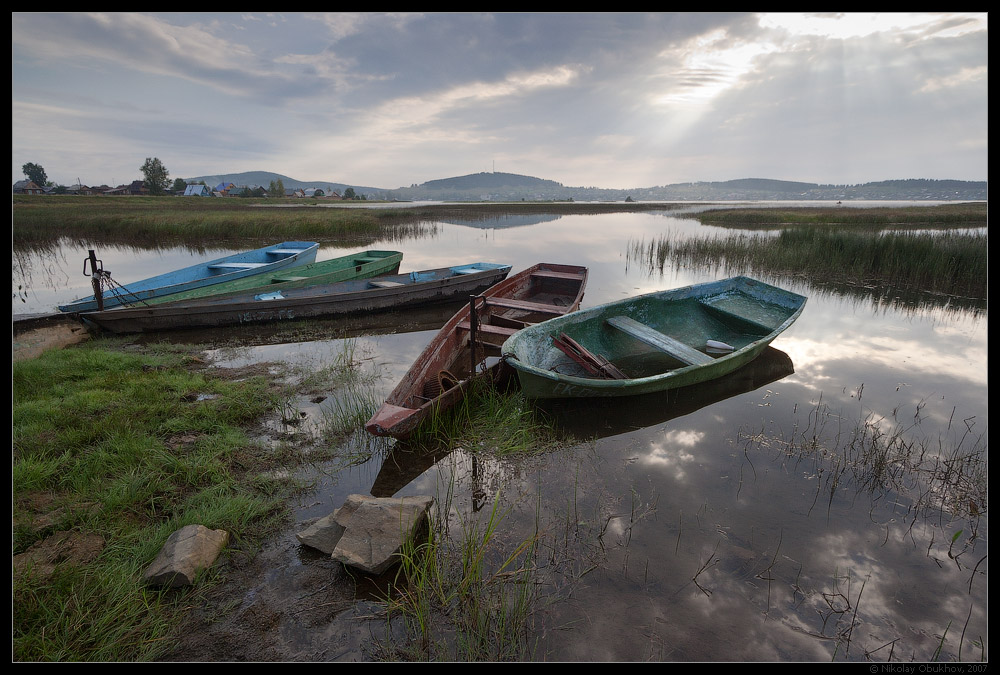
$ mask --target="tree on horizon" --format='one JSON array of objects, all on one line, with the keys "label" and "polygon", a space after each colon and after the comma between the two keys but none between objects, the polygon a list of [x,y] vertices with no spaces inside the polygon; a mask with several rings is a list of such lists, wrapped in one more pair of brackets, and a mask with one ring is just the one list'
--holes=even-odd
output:
[{"label": "tree on horizon", "polygon": [[169,183],[169,172],[160,160],[154,157],[152,158],[147,157],[145,163],[140,167],[145,179],[145,185],[150,195],[160,195],[164,194]]}]

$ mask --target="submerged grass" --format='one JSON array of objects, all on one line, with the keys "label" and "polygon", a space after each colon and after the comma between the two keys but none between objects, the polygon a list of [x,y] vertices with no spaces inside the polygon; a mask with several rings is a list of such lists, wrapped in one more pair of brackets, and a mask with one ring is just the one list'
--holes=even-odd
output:
[{"label": "submerged grass", "polygon": [[491,385],[483,378],[474,379],[467,394],[451,409],[432,415],[409,440],[413,446],[463,448],[475,452],[483,451],[497,457],[543,453],[560,447],[566,442],[547,421],[540,410],[532,405],[520,391],[508,391]]},{"label": "submerged grass", "polygon": [[[189,369],[186,356],[175,349],[133,354],[116,348],[114,343],[98,341],[88,346],[55,351],[12,365],[12,485],[14,565],[12,631],[14,661],[133,661],[150,659],[169,646],[170,631],[192,591],[163,591],[144,587],[141,575],[171,532],[184,525],[196,523],[230,532],[232,546],[238,547],[274,527],[282,511],[281,487],[261,476],[274,460],[241,430],[274,409],[277,399],[267,380],[260,377],[231,382]],[[76,539],[101,542],[87,558],[72,558]],[[58,565],[38,554],[49,544],[56,546]]]},{"label": "submerged grass", "polygon": [[910,231],[886,231],[822,225],[785,227],[776,234],[750,233],[677,239],[666,235],[651,241],[630,242],[629,259],[651,270],[663,270],[669,259],[688,265],[720,266],[730,273],[750,272],[801,276],[815,283],[834,283],[865,287],[891,287],[932,293],[985,299],[987,291],[987,235],[962,232],[931,233]]},{"label": "submerged grass", "polygon": [[534,598],[534,559],[537,535],[522,541],[510,551],[504,551],[496,535],[507,513],[501,510],[498,495],[484,523],[476,520],[475,514],[461,521],[461,537],[454,541],[444,534],[441,527],[432,526],[427,541],[421,544],[408,541],[401,554],[401,563],[394,583],[382,603],[390,623],[402,620],[404,632],[403,640],[392,639],[382,647],[381,660],[513,661],[528,657],[528,631]]},{"label": "submerged grass", "polygon": [[817,483],[817,504],[822,494],[831,504],[839,490],[850,488],[857,492],[871,494],[878,501],[887,500],[909,504],[907,511],[914,521],[921,515],[938,514],[945,520],[967,519],[969,524],[965,535],[975,541],[979,519],[988,511],[988,447],[985,433],[976,432],[976,419],[950,420],[947,438],[929,438],[922,435],[919,429],[924,403],[918,405],[912,420],[897,420],[898,410],[888,417],[871,413],[846,428],[840,414],[832,410],[820,400],[810,412],[807,425],[788,436],[773,437],[763,432],[740,430],[740,440],[747,453],[752,449],[775,449],[797,462],[811,461],[816,465]]},{"label": "submerged grass", "polygon": [[798,225],[832,225],[862,229],[879,228],[954,228],[987,227],[988,204],[984,203],[962,203],[899,207],[873,207],[829,206],[711,209],[692,215],[704,224],[745,229],[759,227],[771,228]]}]

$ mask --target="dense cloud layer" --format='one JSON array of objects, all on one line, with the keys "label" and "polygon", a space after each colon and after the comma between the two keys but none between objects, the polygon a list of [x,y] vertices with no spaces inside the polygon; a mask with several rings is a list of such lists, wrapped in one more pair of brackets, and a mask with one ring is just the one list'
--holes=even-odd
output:
[{"label": "dense cloud layer", "polygon": [[56,183],[114,184],[137,179],[145,157],[158,156],[174,177],[265,170],[298,178],[390,188],[491,169],[535,176],[569,185],[623,188],[750,177],[829,183],[856,183],[896,178],[987,179],[987,16],[939,14],[838,15],[654,14],[213,14],[12,13],[12,181],[20,180],[24,162],[40,163]]}]

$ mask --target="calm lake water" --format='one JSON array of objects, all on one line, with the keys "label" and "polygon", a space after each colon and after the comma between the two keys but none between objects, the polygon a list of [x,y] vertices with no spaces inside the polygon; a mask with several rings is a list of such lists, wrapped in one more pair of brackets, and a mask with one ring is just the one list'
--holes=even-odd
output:
[{"label": "calm lake water", "polygon": [[[310,476],[316,487],[295,506],[297,520],[326,515],[354,492],[380,496],[433,494],[451,532],[489,513],[496,498],[506,513],[498,538],[508,553],[538,528],[538,598],[531,652],[537,660],[794,661],[963,661],[987,659],[987,506],[984,493],[972,488],[985,485],[988,423],[987,313],[948,305],[888,301],[750,272],[754,276],[809,297],[804,313],[757,362],[723,381],[674,394],[617,401],[558,402],[544,405],[558,424],[584,441],[554,453],[525,460],[494,460],[468,449],[433,458],[416,457],[387,445],[368,460],[345,467],[325,465]],[[482,260],[512,264],[514,273],[539,261],[584,264],[591,270],[583,306],[739,274],[745,271],[666,265],[661,272],[629,254],[630,244],[660,237],[706,236],[718,232],[674,212],[515,218],[429,224],[422,236],[368,246],[404,251],[401,272]],[[378,373],[377,395],[389,392],[451,309],[390,315],[385,327],[354,330],[348,344]],[[14,256],[14,312],[44,311],[89,292],[89,279],[81,275],[86,251],[62,247],[52,256]],[[268,330],[241,328],[224,335],[243,346],[212,349],[215,363],[233,366],[261,360],[321,365],[345,350],[344,333],[333,323],[306,342],[252,339]],[[228,252],[170,249],[150,251],[108,247],[97,253],[118,281],[142,278]],[[301,652],[316,659],[360,659],[357,608],[344,611],[346,642],[338,651],[325,632],[286,617],[282,629],[306,645],[323,640],[325,649]],[[286,580],[313,559],[291,544],[280,563]],[[345,441],[345,455],[371,447],[363,432]],[[323,246],[318,260],[356,251]],[[321,420],[323,402],[302,410]]]}]

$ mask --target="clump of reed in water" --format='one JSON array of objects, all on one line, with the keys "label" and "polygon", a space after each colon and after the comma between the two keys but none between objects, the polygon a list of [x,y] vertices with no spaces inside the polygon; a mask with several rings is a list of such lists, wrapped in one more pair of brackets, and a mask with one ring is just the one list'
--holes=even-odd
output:
[{"label": "clump of reed in water", "polygon": [[628,258],[650,270],[663,271],[669,258],[682,265],[721,266],[729,273],[755,273],[800,276],[815,282],[847,283],[862,286],[888,286],[975,298],[986,298],[987,260],[987,235],[967,232],[949,232],[881,231],[870,229],[848,229],[832,226],[797,226],[784,228],[777,233],[743,233],[686,238],[666,236],[647,242],[643,240],[629,243]]}]

